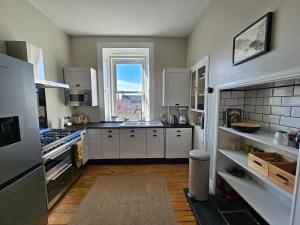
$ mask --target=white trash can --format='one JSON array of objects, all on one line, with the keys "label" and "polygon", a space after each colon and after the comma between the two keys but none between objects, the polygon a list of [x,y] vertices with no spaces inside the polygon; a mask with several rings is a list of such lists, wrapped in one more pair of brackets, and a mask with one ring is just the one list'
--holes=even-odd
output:
[{"label": "white trash can", "polygon": [[194,150],[191,150],[189,154],[189,197],[195,199],[199,201],[206,201],[208,200],[209,190],[209,173],[210,157],[209,153],[208,153],[203,150],[198,149]]}]

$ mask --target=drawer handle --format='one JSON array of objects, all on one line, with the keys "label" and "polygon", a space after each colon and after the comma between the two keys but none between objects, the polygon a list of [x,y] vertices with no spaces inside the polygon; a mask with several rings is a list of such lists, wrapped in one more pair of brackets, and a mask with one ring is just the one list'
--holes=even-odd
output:
[{"label": "drawer handle", "polygon": [[178,106],[181,105],[177,103],[174,105]]},{"label": "drawer handle", "polygon": [[175,131],[178,132],[178,133],[182,131],[180,130]]},{"label": "drawer handle", "polygon": [[130,135],[131,138],[132,136],[132,138],[136,136],[134,135]]},{"label": "drawer handle", "polygon": [[158,132],[156,131],[158,130],[153,130],[154,133]]},{"label": "drawer handle", "polygon": [[109,129],[108,133],[112,133],[111,129],[110,131]]},{"label": "drawer handle", "polygon": [[157,135],[153,135],[153,137],[157,137]]},{"label": "drawer handle", "polygon": [[177,135],[177,137],[181,137],[181,135]]},{"label": "drawer handle", "polygon": [[130,130],[130,132],[134,133],[136,131],[134,130]]},{"label": "drawer handle", "polygon": [[113,137],[111,136],[113,135],[108,135],[109,138]]},{"label": "drawer handle", "polygon": [[281,175],[280,174],[276,174],[276,176],[282,180],[283,180],[283,181],[287,186],[289,184],[289,180]]}]

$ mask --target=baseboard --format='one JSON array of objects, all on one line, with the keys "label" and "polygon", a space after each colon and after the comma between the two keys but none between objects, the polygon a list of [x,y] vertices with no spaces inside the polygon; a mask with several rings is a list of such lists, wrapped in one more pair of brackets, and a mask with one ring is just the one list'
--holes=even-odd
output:
[{"label": "baseboard", "polygon": [[167,159],[156,158],[153,158],[149,159],[99,159],[87,160],[89,161],[85,164],[88,165],[112,165],[133,164],[188,164],[189,160],[190,159],[185,158]]}]

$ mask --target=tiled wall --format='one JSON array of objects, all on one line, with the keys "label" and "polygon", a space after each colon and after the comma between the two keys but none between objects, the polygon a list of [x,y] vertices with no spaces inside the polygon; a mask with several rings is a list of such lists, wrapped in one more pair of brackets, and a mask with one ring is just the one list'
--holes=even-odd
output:
[{"label": "tiled wall", "polygon": [[[241,108],[243,111],[243,116],[244,120],[257,122],[261,124],[264,129],[275,131],[279,129],[288,130],[292,130],[300,128],[300,81],[298,80],[292,83],[275,83],[275,87],[271,88],[246,91],[222,91],[220,101],[220,125],[223,125],[223,111],[227,108]],[[290,85],[288,86],[282,86],[284,85]]]}]

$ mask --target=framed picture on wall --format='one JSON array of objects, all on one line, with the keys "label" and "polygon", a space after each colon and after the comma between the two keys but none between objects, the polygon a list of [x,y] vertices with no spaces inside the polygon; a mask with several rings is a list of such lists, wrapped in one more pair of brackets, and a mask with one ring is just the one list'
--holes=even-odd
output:
[{"label": "framed picture on wall", "polygon": [[237,65],[244,62],[254,58],[267,52],[270,51],[271,43],[272,18],[273,13],[269,11],[268,13],[256,21],[236,36],[234,37],[233,44],[233,65]]}]

